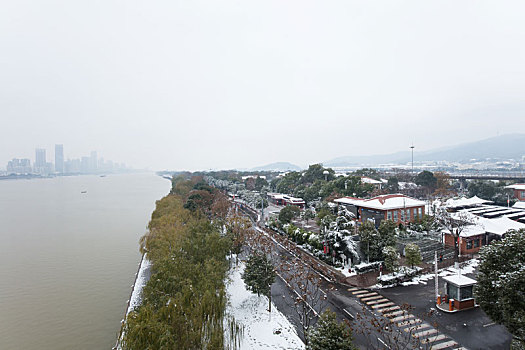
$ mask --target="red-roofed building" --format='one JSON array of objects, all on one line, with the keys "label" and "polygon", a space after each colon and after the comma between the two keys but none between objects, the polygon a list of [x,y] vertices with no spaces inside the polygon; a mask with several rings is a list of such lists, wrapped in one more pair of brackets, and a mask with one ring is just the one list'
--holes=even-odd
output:
[{"label": "red-roofed building", "polygon": [[268,198],[271,203],[278,205],[285,205],[283,206],[293,205],[297,206],[301,209],[304,209],[305,205],[305,201],[301,198],[298,198],[283,194],[277,193],[268,193]]},{"label": "red-roofed building", "polygon": [[358,221],[362,222],[368,220],[373,221],[377,227],[382,220],[390,220],[396,223],[401,223],[414,222],[422,218],[425,213],[425,202],[400,194],[387,194],[368,199],[349,197],[345,197],[334,200],[335,203],[346,206],[348,210],[354,213]]},{"label": "red-roofed building", "polygon": [[514,197],[519,201],[525,201],[525,184],[515,184],[507,186],[505,188],[512,189],[514,193]]}]

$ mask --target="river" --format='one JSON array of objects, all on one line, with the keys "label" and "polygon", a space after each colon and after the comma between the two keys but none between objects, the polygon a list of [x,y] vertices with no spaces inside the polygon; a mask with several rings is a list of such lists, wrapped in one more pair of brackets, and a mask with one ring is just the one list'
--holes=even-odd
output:
[{"label": "river", "polygon": [[0,350],[37,349],[77,349],[81,350],[110,349],[114,346],[140,259],[138,240],[144,234],[156,201],[169,192],[170,181],[150,173],[98,176],[77,176],[42,179],[0,181]]}]

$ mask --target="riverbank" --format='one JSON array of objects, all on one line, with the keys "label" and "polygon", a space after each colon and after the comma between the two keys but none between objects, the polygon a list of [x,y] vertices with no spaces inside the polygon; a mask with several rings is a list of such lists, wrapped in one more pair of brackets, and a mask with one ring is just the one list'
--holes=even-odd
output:
[{"label": "riverbank", "polygon": [[123,336],[123,331],[126,319],[129,313],[139,306],[141,303],[141,297],[142,291],[146,284],[149,280],[151,276],[151,270],[152,264],[147,258],[146,254],[144,254],[141,259],[134,283],[132,286],[132,289],[130,297],[128,301],[126,311],[124,317],[121,322],[122,324],[117,341],[113,349],[120,350],[121,348],[121,343]]}]

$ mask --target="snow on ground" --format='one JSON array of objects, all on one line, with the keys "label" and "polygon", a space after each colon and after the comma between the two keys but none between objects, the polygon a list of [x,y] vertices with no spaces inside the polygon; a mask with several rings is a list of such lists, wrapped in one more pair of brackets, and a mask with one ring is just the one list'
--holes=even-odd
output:
[{"label": "snow on ground", "polygon": [[[426,274],[415,276],[411,281],[401,283],[400,286],[407,286],[419,284],[426,284],[427,282],[435,277],[435,273],[430,273]],[[470,274],[474,273],[475,269],[479,264],[479,260],[475,259],[472,259],[468,261],[460,264],[460,273],[463,275]],[[453,266],[447,268],[439,270],[437,274],[441,277],[449,276],[458,274],[458,270]],[[379,289],[385,288],[389,288],[392,286],[384,286],[377,284],[372,287]]]},{"label": "snow on ground", "polygon": [[357,274],[354,268],[351,273],[349,270],[352,266],[348,264],[341,268],[334,268],[337,270],[342,273],[345,277],[349,277],[352,276],[357,275]]},{"label": "snow on ground", "polygon": [[428,280],[429,280],[435,277],[435,274],[424,274],[415,277],[410,281],[401,283],[402,286],[406,286],[420,284],[426,284]]},{"label": "snow on ground", "polygon": [[126,310],[126,315],[137,307],[141,304],[141,296],[142,290],[147,282],[147,277],[146,279],[147,270],[151,267],[151,263],[145,255],[142,260],[136,280],[134,285],[133,290],[128,307],[127,312]]},{"label": "snow on ground", "polygon": [[[474,273],[475,268],[477,267],[479,263],[479,259],[472,259],[468,261],[460,264],[460,273],[463,275],[470,274]],[[450,267],[442,270],[441,269],[438,275],[442,277],[447,276],[458,274],[458,269],[457,269],[453,266]]]},{"label": "snow on ground", "polygon": [[277,308],[272,304],[272,309],[271,316],[267,310],[268,306],[268,298],[261,296],[259,297],[247,290],[241,277],[241,274],[244,269],[244,263],[240,262],[239,264],[231,269],[227,286],[227,293],[229,298],[229,302],[226,311],[230,315],[234,317],[237,322],[244,326],[243,337],[240,344],[239,349],[304,349],[304,345],[296,332],[295,328]]},{"label": "snow on ground", "polygon": [[[131,296],[128,302],[128,307],[126,311],[125,318],[132,311],[141,304],[142,300],[141,297],[142,291],[148,280],[150,274],[151,262],[147,259],[147,255],[144,255],[141,261],[138,273],[137,273]],[[123,330],[117,340],[116,346],[113,349],[121,350],[121,342],[124,336]]]}]

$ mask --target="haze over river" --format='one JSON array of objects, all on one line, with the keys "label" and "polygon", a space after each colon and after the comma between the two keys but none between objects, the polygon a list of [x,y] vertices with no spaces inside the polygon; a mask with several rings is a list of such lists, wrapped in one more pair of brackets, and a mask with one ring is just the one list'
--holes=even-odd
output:
[{"label": "haze over river", "polygon": [[169,181],[153,174],[142,173],[121,175],[60,177],[49,179],[15,180],[0,181],[0,350],[37,349],[87,349],[110,349],[114,346],[140,260],[137,241],[144,234],[156,201],[168,193],[170,189]]}]

